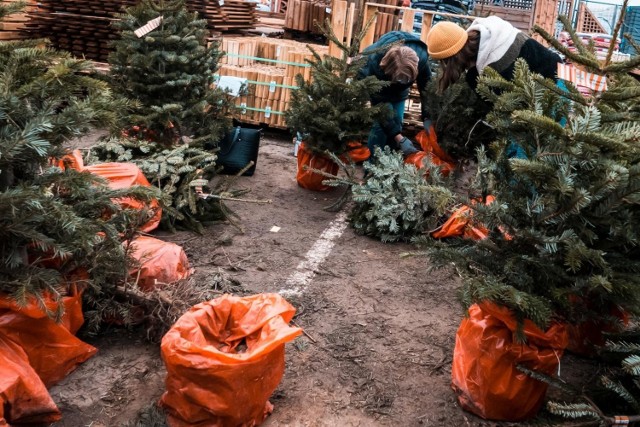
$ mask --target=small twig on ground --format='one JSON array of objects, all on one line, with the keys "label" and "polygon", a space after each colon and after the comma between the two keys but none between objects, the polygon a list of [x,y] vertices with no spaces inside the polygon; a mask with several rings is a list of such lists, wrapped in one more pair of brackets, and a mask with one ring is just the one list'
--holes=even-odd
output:
[{"label": "small twig on ground", "polygon": [[441,369],[446,363],[448,359],[447,355],[445,354],[437,364],[430,370],[430,374],[434,374],[437,370]]},{"label": "small twig on ground", "polygon": [[292,320],[291,319],[290,323],[297,327],[301,328],[304,335],[311,340],[314,344],[317,343],[316,339],[315,339],[308,333],[307,333],[305,329]]}]

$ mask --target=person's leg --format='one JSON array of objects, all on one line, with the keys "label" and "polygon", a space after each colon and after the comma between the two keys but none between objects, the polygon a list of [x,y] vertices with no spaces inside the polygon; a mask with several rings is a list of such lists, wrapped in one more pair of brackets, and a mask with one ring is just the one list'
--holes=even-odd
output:
[{"label": "person's leg", "polygon": [[[393,149],[397,149],[397,145],[393,139],[393,138],[387,136],[379,122],[375,122],[370,132],[367,144],[371,152],[371,155],[374,156],[376,146],[383,150],[385,146],[389,146]],[[393,118],[388,120],[393,120],[402,127],[403,120],[405,109],[405,101],[393,103],[386,103],[393,112]]]}]

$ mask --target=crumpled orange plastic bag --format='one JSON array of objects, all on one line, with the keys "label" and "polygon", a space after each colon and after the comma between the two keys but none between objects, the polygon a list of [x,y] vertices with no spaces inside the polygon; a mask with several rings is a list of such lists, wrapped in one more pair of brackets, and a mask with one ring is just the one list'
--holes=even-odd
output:
[{"label": "crumpled orange plastic bag", "polygon": [[347,150],[340,159],[343,161],[350,161],[354,163],[360,163],[365,161],[369,158],[371,154],[369,148],[365,145],[358,141],[351,141],[347,143]]},{"label": "crumpled orange plastic bag", "polygon": [[517,321],[508,308],[487,302],[472,305],[469,309],[469,318],[464,318],[457,332],[452,369],[452,387],[458,396],[458,400],[462,408],[486,419],[516,421],[532,418],[541,407],[548,385],[531,377],[517,369],[516,365],[520,364],[529,369],[541,372],[549,376],[556,375],[562,354],[568,343],[567,331],[563,325],[555,324],[546,331],[541,331],[532,321],[524,320],[524,333],[528,341],[524,344],[517,343],[515,336]]},{"label": "crumpled orange plastic bag", "polygon": [[[96,354],[97,349],[90,345],[83,342],[74,335],[83,323],[81,292],[73,290],[70,296],[63,297],[62,302],[65,309],[65,313],[61,322],[57,323],[46,315],[35,300],[31,300],[25,307],[20,307],[11,299],[5,295],[0,295],[0,334],[21,346],[28,357],[28,362],[48,388],[64,378],[79,365]],[[46,298],[46,304],[50,310],[55,311],[57,303],[51,298]]]},{"label": "crumpled orange plastic bag", "polygon": [[338,164],[331,159],[323,155],[312,152],[306,149],[304,142],[300,144],[297,155],[297,173],[296,178],[298,185],[306,189],[316,191],[326,191],[332,187],[323,184],[323,180],[330,179],[309,169],[305,170],[304,166],[315,169],[320,170],[332,175],[337,175],[339,168]]},{"label": "crumpled orange plastic bag", "polygon": [[182,247],[173,243],[146,236],[138,236],[131,242],[132,248],[131,256],[138,261],[140,265],[130,271],[130,276],[137,279],[137,285],[144,291],[149,291],[154,289],[160,284],[169,284],[185,278],[189,277],[191,273],[187,256]]},{"label": "crumpled orange plastic bag", "polygon": [[171,427],[204,426],[208,427],[255,426],[260,424],[273,409],[268,399],[281,380],[284,370],[284,345],[302,333],[302,329],[288,325],[295,313],[295,308],[277,294],[261,294],[242,298],[228,295],[194,306],[178,320],[164,337],[161,346],[162,356],[167,369],[166,390],[159,403],[170,413],[168,419]]},{"label": "crumpled orange plastic bag", "polygon": [[65,155],[59,159],[51,159],[51,164],[58,167],[63,170],[69,168],[74,169],[81,172],[84,168],[84,162],[80,150],[75,149],[70,153]]},{"label": "crumpled orange plastic bag", "polygon": [[448,176],[455,168],[455,163],[453,159],[441,149],[437,142],[437,138],[434,127],[431,125],[429,135],[423,129],[415,136],[423,151],[421,151],[411,154],[404,159],[405,163],[412,164],[421,170],[424,166],[424,159],[429,158],[433,164],[440,167],[440,171],[443,176]]},{"label": "crumpled orange plastic bag", "polygon": [[[108,186],[112,189],[126,189],[136,185],[150,187],[150,184],[138,166],[132,163],[103,163],[85,167],[84,170],[100,176],[108,181]],[[128,209],[142,210],[147,208],[153,211],[153,216],[144,224],[140,228],[141,231],[146,232],[152,231],[158,227],[162,215],[162,211],[158,201],[154,199],[148,205],[144,202],[139,201],[132,198],[122,198],[117,200],[123,208]]]},{"label": "crumpled orange plastic bag", "polygon": [[[461,208],[457,209],[445,223],[438,229],[431,233],[431,237],[439,239],[450,237],[462,237],[475,240],[480,240],[484,239],[488,236],[489,232],[482,224],[475,224],[472,220],[473,211],[467,206],[462,206]],[[495,202],[495,197],[488,195],[485,202],[487,205]]]},{"label": "crumpled orange plastic bag", "polygon": [[0,331],[0,426],[7,426],[25,423],[51,423],[61,419],[61,414],[35,370],[30,366],[28,356],[19,344],[6,337]]},{"label": "crumpled orange plastic bag", "polygon": [[[630,319],[629,313],[617,305],[612,305],[609,310],[612,319],[599,321],[589,320],[575,324],[566,323],[568,332],[569,342],[566,350],[579,355],[588,356],[592,356],[596,354],[599,348],[605,346],[607,333],[621,333],[629,323]],[[575,295],[569,295],[569,302],[575,306],[574,310],[587,312],[599,303],[589,300],[588,298]],[[599,310],[606,309],[605,306],[599,306]]]}]

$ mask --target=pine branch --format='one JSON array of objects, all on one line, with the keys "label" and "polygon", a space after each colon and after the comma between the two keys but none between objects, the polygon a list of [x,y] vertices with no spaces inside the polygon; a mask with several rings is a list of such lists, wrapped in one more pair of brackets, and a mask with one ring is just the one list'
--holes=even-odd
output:
[{"label": "pine branch", "polygon": [[621,27],[622,27],[628,4],[628,0],[624,0],[621,8],[620,15],[616,24],[613,31],[607,55],[603,64],[602,67],[604,70],[610,64],[612,56],[616,46]]}]

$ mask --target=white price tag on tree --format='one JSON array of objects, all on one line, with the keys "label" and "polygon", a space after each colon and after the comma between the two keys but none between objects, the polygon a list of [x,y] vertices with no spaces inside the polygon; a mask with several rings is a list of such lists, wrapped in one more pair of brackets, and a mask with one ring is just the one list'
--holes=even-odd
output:
[{"label": "white price tag on tree", "polygon": [[143,26],[134,31],[134,34],[139,38],[140,38],[144,36],[159,27],[164,17],[160,16],[156,18],[149,21]]}]

